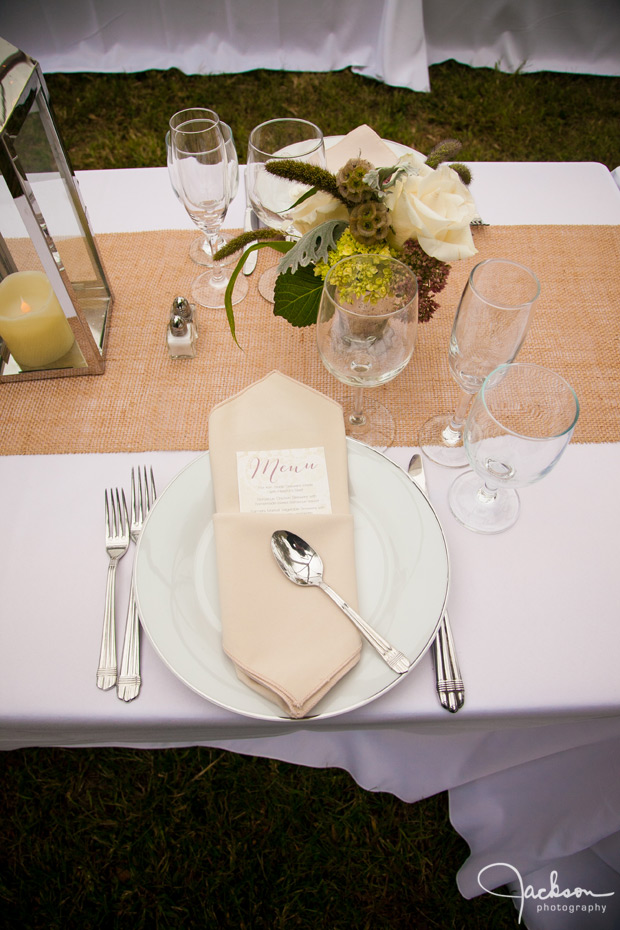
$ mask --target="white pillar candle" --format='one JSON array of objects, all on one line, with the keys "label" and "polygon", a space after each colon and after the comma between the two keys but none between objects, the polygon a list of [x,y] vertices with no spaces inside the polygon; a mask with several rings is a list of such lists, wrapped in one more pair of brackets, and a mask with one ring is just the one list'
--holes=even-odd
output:
[{"label": "white pillar candle", "polygon": [[34,369],[49,365],[66,354],[71,348],[75,340],[73,332],[64,314],[47,276],[41,271],[24,271],[10,274],[0,282],[0,334],[11,354],[20,367]]}]

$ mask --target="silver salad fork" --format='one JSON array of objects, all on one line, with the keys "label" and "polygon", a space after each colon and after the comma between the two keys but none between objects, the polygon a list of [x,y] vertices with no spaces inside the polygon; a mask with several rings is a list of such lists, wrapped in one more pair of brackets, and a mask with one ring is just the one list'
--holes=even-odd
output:
[{"label": "silver salad fork", "polygon": [[116,568],[119,560],[125,553],[129,545],[129,522],[124,492],[117,489],[105,490],[105,530],[106,548],[109,558],[107,577],[104,618],[99,663],[97,673],[97,687],[104,691],[113,687],[117,680],[117,666],[115,620],[115,588]]}]

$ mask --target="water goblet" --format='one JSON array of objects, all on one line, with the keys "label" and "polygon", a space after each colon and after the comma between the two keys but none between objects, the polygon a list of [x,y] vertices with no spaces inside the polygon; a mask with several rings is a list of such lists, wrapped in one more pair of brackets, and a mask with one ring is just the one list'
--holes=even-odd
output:
[{"label": "water goblet", "polygon": [[[211,111],[195,108],[175,115],[171,121],[170,134],[175,183],[181,200],[190,217],[203,233],[213,256],[218,249],[220,230],[227,211],[229,200],[228,158],[218,116]],[[203,273],[192,284],[191,293],[195,302],[202,306],[212,308],[225,308],[224,298],[228,280],[223,267],[215,261],[212,271]],[[232,296],[233,304],[239,302],[247,293],[247,280],[237,280]]]},{"label": "water goblet", "polygon": [[473,471],[466,471],[453,482],[448,497],[451,510],[456,519],[469,529],[485,534],[498,533],[510,528],[517,520],[520,506],[517,488],[528,486],[546,476],[558,462],[572,436],[579,414],[579,403],[571,386],[559,374],[538,365],[526,363],[513,363],[499,366],[485,380],[471,407],[463,432],[465,450]]},{"label": "water goblet", "polygon": [[450,467],[462,467],[468,464],[462,440],[463,425],[473,397],[479,390],[486,376],[499,365],[512,362],[520,349],[527,333],[533,306],[539,294],[540,286],[536,275],[529,269],[517,262],[503,259],[487,259],[474,267],[464,288],[454,320],[449,345],[449,368],[460,389],[460,397],[454,412],[435,415],[423,424],[418,439],[418,444],[425,455],[438,464]]},{"label": "water goblet", "polygon": [[317,344],[320,357],[327,370],[341,382],[354,388],[353,404],[345,408],[345,427],[348,435],[383,450],[392,444],[395,431],[393,417],[384,405],[366,399],[363,389],[383,384],[393,379],[406,367],[413,353],[418,321],[418,293],[416,277],[406,265],[390,257],[368,254],[345,257],[332,267],[325,278],[317,320]]},{"label": "water goblet", "polygon": [[[308,186],[277,177],[267,171],[266,165],[272,161],[294,160],[326,168],[326,159],[323,135],[320,129],[309,121],[293,118],[279,118],[262,123],[252,130],[249,137],[246,170],[246,184],[247,196],[256,215],[265,225],[294,237],[299,235],[295,228],[293,213],[291,209],[298,199],[308,190]],[[275,281],[278,274],[276,265],[264,272],[259,280],[258,289],[263,297],[273,303]]]},{"label": "water goblet", "polygon": [[[220,120],[220,126],[226,149],[228,161],[229,185],[229,203],[233,201],[238,191],[239,181],[239,168],[238,157],[232,131],[229,125]],[[203,235],[192,241],[189,251],[189,256],[195,263],[209,267],[213,267],[213,259],[207,238]],[[172,188],[177,197],[181,202],[176,175],[176,170],[172,148],[170,141],[170,129],[165,137],[168,173]],[[238,255],[232,255],[221,260],[221,264],[225,266],[237,262]],[[218,239],[218,249],[223,247],[227,244],[228,238],[223,232]]]}]

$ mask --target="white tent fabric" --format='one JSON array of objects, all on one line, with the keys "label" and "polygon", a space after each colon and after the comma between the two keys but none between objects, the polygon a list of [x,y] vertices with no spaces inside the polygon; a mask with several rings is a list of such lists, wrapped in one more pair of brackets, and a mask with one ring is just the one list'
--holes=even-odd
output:
[{"label": "white tent fabric", "polygon": [[261,68],[300,71],[329,71],[349,67],[363,75],[419,91],[429,91],[429,65],[451,59],[477,67],[497,67],[505,71],[559,71],[605,75],[620,75],[620,19],[617,0],[594,0],[586,5],[582,0],[337,0],[214,0],[23,0],[19,3],[5,3],[0,11],[0,36],[39,61],[44,72],[125,72],[177,68],[188,74],[235,73]]},{"label": "white tent fabric", "polygon": [[497,67],[503,71],[545,71],[608,75],[620,75],[620,6],[617,0],[595,0],[587,3],[579,0],[429,0],[424,1],[424,18],[428,63],[432,64],[451,59],[476,67]]}]

